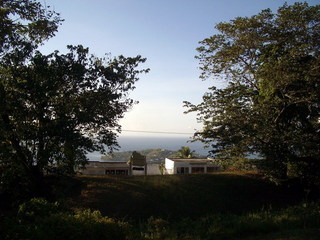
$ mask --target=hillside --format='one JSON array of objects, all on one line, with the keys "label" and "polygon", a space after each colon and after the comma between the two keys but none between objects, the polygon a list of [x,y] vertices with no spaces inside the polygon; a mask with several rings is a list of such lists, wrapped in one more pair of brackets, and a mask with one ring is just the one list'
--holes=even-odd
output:
[{"label": "hillside", "polygon": [[76,204],[93,209],[98,209],[104,214],[110,215],[114,217],[122,217],[129,216],[136,219],[147,218],[150,216],[168,218],[199,217],[203,215],[217,213],[234,213],[238,214],[247,211],[258,210],[268,207],[276,208],[292,204],[300,200],[296,192],[282,189],[264,180],[249,176],[230,174],[211,174],[209,175],[182,175],[148,176],[100,177],[83,176],[79,178],[85,182],[87,186],[83,191],[81,196],[76,200]]},{"label": "hillside", "polygon": [[256,174],[248,173],[226,173],[202,175],[128,176],[97,176],[57,177],[51,178],[54,188],[51,197],[58,198],[58,202],[50,202],[44,199],[36,198],[22,204],[17,211],[0,218],[0,239],[9,240],[28,239],[51,240],[61,239],[72,240],[115,240],[224,240],[228,239],[245,240],[320,240],[320,205],[315,194],[309,194],[307,200],[304,191],[277,186],[267,181]]},{"label": "hillside", "polygon": [[[165,160],[163,159],[170,157],[174,157],[178,155],[178,151],[175,151],[163,149],[147,149],[138,151],[141,154],[145,156],[148,162],[161,162]],[[109,155],[102,156],[101,158],[102,160],[115,161],[127,161],[129,160],[132,153],[132,151],[125,151],[123,152],[115,152]],[[199,155],[195,154],[195,157],[205,157]]]},{"label": "hillside", "polygon": [[74,208],[88,208],[98,210],[104,215],[118,219],[124,219],[132,224],[138,232],[142,233],[142,239],[186,239],[190,240],[211,239],[282,240],[319,239],[320,213],[320,205],[311,202],[307,204],[299,204],[304,198],[303,191],[283,188],[272,184],[254,175],[241,175],[225,173],[224,174],[202,175],[143,176],[103,177],[95,177],[83,176],[78,178],[87,185],[79,196],[69,200]]}]

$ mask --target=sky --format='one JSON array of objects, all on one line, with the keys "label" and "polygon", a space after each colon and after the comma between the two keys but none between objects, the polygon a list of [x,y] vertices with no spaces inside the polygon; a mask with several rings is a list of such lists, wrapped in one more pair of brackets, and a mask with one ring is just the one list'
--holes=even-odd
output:
[{"label": "sky", "polygon": [[[90,52],[99,57],[103,57],[106,53],[112,56],[124,55],[126,57],[132,57],[140,55],[148,60],[140,68],[150,68],[150,72],[141,76],[136,85],[136,89],[130,94],[130,98],[140,102],[132,107],[120,121],[123,131],[121,135],[125,136],[136,135],[163,135],[163,133],[143,133],[138,131],[157,132],[172,132],[181,134],[165,134],[173,137],[184,133],[191,136],[195,131],[201,129],[201,124],[197,122],[195,113],[183,114],[187,109],[183,107],[183,101],[188,101],[195,104],[200,103],[203,95],[210,86],[224,87],[225,82],[217,80],[210,80],[203,81],[199,79],[200,72],[198,60],[195,58],[200,41],[217,33],[214,27],[217,23],[231,20],[239,16],[244,17],[249,17],[267,8],[275,11],[286,2],[292,4],[297,1],[267,0],[45,0],[39,1],[53,8],[65,20],[54,37],[47,42],[40,50],[47,54],[57,50],[65,54],[67,45],[82,45],[89,48]],[[311,5],[319,4],[318,0],[306,1]]]}]

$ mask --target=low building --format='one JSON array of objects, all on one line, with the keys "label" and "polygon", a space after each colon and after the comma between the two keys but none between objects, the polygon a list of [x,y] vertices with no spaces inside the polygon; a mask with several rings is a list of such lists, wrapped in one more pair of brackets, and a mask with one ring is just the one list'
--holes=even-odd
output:
[{"label": "low building", "polygon": [[211,173],[216,172],[221,170],[221,166],[220,168],[216,163],[215,164],[213,159],[202,159],[184,158],[186,159],[180,158],[166,158],[165,161],[165,166],[166,174],[193,174],[202,173],[200,174]]},{"label": "low building", "polygon": [[81,173],[87,175],[129,175],[130,171],[130,167],[127,163],[126,161],[114,161],[116,162],[110,161],[89,161],[87,165],[86,163],[85,169],[81,170]]},{"label": "low building", "polygon": [[89,175],[147,175],[147,166],[146,157],[136,152],[133,152],[129,160],[130,161],[89,161],[85,166],[85,168],[80,171],[82,174]]},{"label": "low building", "polygon": [[135,151],[134,151],[131,156],[128,162],[128,163],[130,167],[130,175],[147,175],[147,165],[146,156],[143,155]]}]

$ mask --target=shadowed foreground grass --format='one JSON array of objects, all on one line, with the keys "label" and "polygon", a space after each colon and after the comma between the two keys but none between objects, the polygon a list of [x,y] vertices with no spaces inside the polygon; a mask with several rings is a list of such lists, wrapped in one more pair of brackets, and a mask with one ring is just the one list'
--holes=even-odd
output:
[{"label": "shadowed foreground grass", "polygon": [[80,179],[84,182],[86,186],[82,191],[81,195],[76,198],[72,199],[72,205],[81,208],[88,208],[100,210],[102,214],[113,217],[121,218],[138,221],[148,219],[150,216],[163,218],[167,220],[189,218],[199,218],[207,215],[225,213],[238,214],[265,209],[284,207],[300,202],[303,198],[303,193],[297,191],[280,188],[270,183],[253,176],[249,176],[230,174],[215,174],[213,175],[183,175],[161,176],[134,176],[112,177],[108,176],[102,177],[81,176]]},{"label": "shadowed foreground grass", "polygon": [[[20,205],[16,216],[0,218],[0,239],[9,240],[31,239],[44,240],[54,240],[58,239],[73,240],[107,240],[211,240],[236,239],[249,240],[320,240],[320,203],[315,200],[307,202],[303,191],[276,186],[255,175],[231,174],[223,174],[208,175],[142,176],[102,177],[80,176],[75,180],[80,180],[82,189],[77,195],[70,195],[66,202],[65,196],[58,202],[51,202],[44,199],[33,199]],[[63,193],[68,185],[69,179],[62,179],[66,184],[55,184],[54,192]]]},{"label": "shadowed foreground grass", "polygon": [[86,186],[78,197],[69,200],[75,209],[84,209],[88,208],[98,210],[104,215],[129,222],[143,239],[235,239],[258,240],[299,240],[303,239],[314,240],[320,239],[320,206],[316,203],[304,203],[306,194],[302,191],[277,186],[254,175],[223,173],[225,174],[202,175],[147,176],[126,176],[118,177],[106,176],[102,177],[80,176],[79,179],[84,182]]}]

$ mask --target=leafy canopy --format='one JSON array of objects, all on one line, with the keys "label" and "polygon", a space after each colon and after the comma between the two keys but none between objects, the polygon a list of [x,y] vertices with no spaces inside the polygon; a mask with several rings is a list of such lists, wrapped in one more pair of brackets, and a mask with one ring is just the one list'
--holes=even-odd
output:
[{"label": "leafy canopy", "polygon": [[22,185],[22,178],[37,184],[41,181],[38,177],[45,172],[54,172],[73,173],[76,166],[83,165],[87,162],[86,153],[94,151],[103,152],[114,149],[117,145],[116,137],[121,128],[118,122],[135,102],[127,96],[133,90],[139,74],[148,72],[148,69],[139,69],[139,65],[147,60],[139,56],[127,58],[123,56],[99,58],[90,54],[88,49],[81,46],[68,46],[68,51],[65,55],[56,51],[48,55],[41,54],[37,49],[39,45],[54,35],[62,20],[58,14],[36,1],[30,0],[5,0],[0,2],[0,171],[1,183],[0,190],[12,188],[11,182],[15,185]]},{"label": "leafy canopy", "polygon": [[200,42],[201,46],[197,50],[202,72],[201,79],[215,78],[226,79],[227,86],[221,90],[213,86],[203,97],[203,102],[196,105],[185,101],[185,105],[189,108],[188,112],[198,112],[198,120],[203,122],[204,128],[195,134],[195,138],[204,142],[212,148],[212,154],[223,159],[227,159],[235,157],[245,157],[251,154],[258,154],[264,159],[259,167],[274,179],[287,179],[289,175],[298,177],[309,182],[317,182],[320,171],[319,147],[320,141],[320,93],[319,89],[320,79],[319,63],[320,31],[320,5],[310,6],[306,3],[296,3],[292,5],[286,4],[278,9],[276,14],[272,13],[270,9],[264,10],[258,14],[251,17],[239,17],[229,22],[216,24],[216,28],[220,33],[207,38]]},{"label": "leafy canopy", "polygon": [[193,158],[195,151],[191,150],[190,147],[186,146],[182,146],[177,152],[177,157],[182,158]]}]

